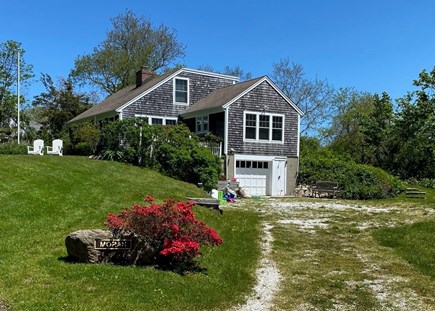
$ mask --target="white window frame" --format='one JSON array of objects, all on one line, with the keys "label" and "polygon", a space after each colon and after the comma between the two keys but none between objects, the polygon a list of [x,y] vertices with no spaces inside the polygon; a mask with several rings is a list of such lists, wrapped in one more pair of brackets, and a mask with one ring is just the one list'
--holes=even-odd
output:
[{"label": "white window frame", "polygon": [[[174,77],[173,82],[173,103],[177,105],[189,105],[190,99],[190,95],[189,88],[190,90],[189,83],[189,78],[179,77]],[[177,102],[176,99],[176,81],[179,80],[183,80],[187,81],[187,101],[186,103],[182,102]]]},{"label": "white window frame", "polygon": [[[270,113],[259,112],[249,111],[244,111],[243,122],[243,142],[269,143],[273,143],[284,144],[285,116],[284,114]],[[250,138],[246,138],[246,114],[256,115],[256,134],[255,139]],[[260,125],[260,115],[269,116],[269,139],[259,139]],[[282,130],[281,140],[273,140],[273,117],[282,117],[282,126],[281,130]]]},{"label": "white window frame", "polygon": [[145,115],[135,114],[135,117],[138,117],[147,118],[148,122],[149,125],[153,125],[152,123],[152,119],[161,119],[162,121],[162,125],[167,125],[167,120],[170,120],[175,121],[175,125],[177,124],[178,118],[172,117],[155,116],[151,115]]},{"label": "white window frame", "polygon": [[[195,131],[197,134],[201,134],[209,132],[209,115],[203,115],[205,116],[196,117],[195,120]],[[204,129],[204,124],[207,124],[207,129]],[[198,130],[198,123],[200,126],[200,130]]]}]

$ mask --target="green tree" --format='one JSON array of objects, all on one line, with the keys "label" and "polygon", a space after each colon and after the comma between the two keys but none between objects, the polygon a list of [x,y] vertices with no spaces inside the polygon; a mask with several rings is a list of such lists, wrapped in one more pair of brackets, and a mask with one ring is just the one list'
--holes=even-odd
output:
[{"label": "green tree", "polygon": [[51,77],[47,74],[41,74],[41,81],[46,89],[46,92],[34,97],[33,106],[38,109],[38,113],[39,119],[37,121],[43,125],[47,132],[48,137],[46,139],[52,139],[59,138],[65,131],[67,122],[90,107],[88,94],[78,93],[74,91],[74,86],[73,82],[70,78],[66,79],[60,78],[59,84],[58,88],[54,83]]},{"label": "green tree", "polygon": [[347,154],[355,161],[359,163],[368,163],[368,155],[365,148],[364,135],[361,130],[362,124],[367,124],[369,116],[373,108],[373,99],[371,94],[359,92],[351,88],[345,88],[338,91],[333,101],[336,108],[336,112],[333,118],[332,123],[330,128],[324,132],[326,140],[330,142],[329,146],[334,152],[342,154],[343,153]]},{"label": "green tree", "polygon": [[367,116],[361,120],[361,129],[364,151],[366,158],[366,163],[385,169],[388,169],[391,158],[390,149],[392,125],[393,125],[393,105],[388,94],[384,92],[380,98],[378,94],[372,95],[372,107],[369,111]]},{"label": "green tree", "polygon": [[[16,93],[17,89],[18,73],[20,74],[20,84],[25,87],[29,84],[31,79],[33,76],[32,69],[32,65],[26,64],[24,56],[26,51],[21,47],[21,43],[11,40],[10,40],[0,44],[0,139],[13,136],[16,130],[12,128],[17,121],[17,97]],[[20,55],[20,67],[18,70],[18,55]],[[24,98],[20,98],[20,102],[24,102]]]},{"label": "green tree", "polygon": [[181,43],[177,41],[176,32],[163,25],[156,27],[149,21],[143,17],[138,17],[131,11],[126,11],[125,13],[111,19],[112,29],[107,32],[107,38],[99,45],[94,50],[92,54],[79,56],[75,61],[75,67],[71,75],[82,84],[88,84],[96,87],[104,93],[112,94],[124,87],[135,83],[135,73],[143,66],[152,71],[156,72],[165,70],[175,61],[184,56],[184,47]]},{"label": "green tree", "polygon": [[425,69],[419,74],[419,78],[413,82],[413,85],[420,89],[409,93],[398,101],[400,109],[397,114],[396,121],[394,128],[394,144],[392,148],[394,154],[392,170],[403,178],[435,178],[435,66],[429,73]]}]

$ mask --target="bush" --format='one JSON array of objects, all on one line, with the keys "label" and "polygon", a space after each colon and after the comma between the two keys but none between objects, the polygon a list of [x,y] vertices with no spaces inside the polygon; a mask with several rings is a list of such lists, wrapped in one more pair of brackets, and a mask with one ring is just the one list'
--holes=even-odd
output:
[{"label": "bush", "polygon": [[93,148],[92,147],[89,143],[83,142],[81,142],[75,145],[73,153],[77,155],[88,156],[93,154],[92,151]]},{"label": "bush", "polygon": [[101,137],[98,152],[103,159],[114,160],[155,169],[169,176],[188,182],[196,184],[202,183],[205,190],[211,190],[216,184],[221,170],[221,166],[219,158],[213,155],[209,149],[201,145],[198,137],[194,134],[184,125],[170,126],[156,126],[150,125],[143,119],[137,118],[117,121],[110,124],[101,131]]},{"label": "bush", "polygon": [[0,154],[7,154],[14,155],[27,154],[27,146],[25,145],[14,143],[2,143],[4,144],[0,144]]},{"label": "bush", "polygon": [[339,159],[331,153],[327,151],[310,153],[304,153],[300,161],[300,170],[298,178],[298,182],[304,184],[313,184],[318,180],[332,180],[338,182],[341,193],[341,197],[348,199],[379,199],[394,196],[403,190],[403,185],[400,180],[390,175],[383,170],[366,165],[360,165],[348,160]]},{"label": "bush", "polygon": [[428,188],[435,189],[435,179],[424,178],[416,182],[418,185],[423,187]]},{"label": "bush", "polygon": [[[191,202],[177,202],[169,198],[161,205],[154,204],[152,196],[148,196],[145,200],[149,206],[143,206],[137,204],[130,208],[122,210],[119,215],[109,214],[108,219],[105,223],[112,231],[115,237],[122,237],[134,235],[145,249],[139,250],[139,254],[145,254],[149,257],[149,251],[156,262],[160,266],[182,272],[196,268],[195,257],[200,256],[199,250],[200,245],[207,246],[220,245],[223,241],[219,236],[214,229],[208,227],[202,222],[196,219],[191,207],[195,204]],[[146,259],[141,262],[147,262]]]}]

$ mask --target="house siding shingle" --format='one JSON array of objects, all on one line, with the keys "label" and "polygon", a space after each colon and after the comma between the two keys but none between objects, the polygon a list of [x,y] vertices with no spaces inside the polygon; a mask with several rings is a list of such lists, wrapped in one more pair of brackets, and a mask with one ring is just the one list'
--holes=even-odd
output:
[{"label": "house siding shingle", "polygon": [[[173,95],[173,87],[174,79],[171,79],[162,85],[141,98],[127,107],[123,109],[123,118],[133,118],[136,114],[145,115],[161,116],[172,117],[179,117],[177,116],[189,106],[186,105],[174,104]],[[215,90],[233,84],[233,80],[223,78],[204,75],[198,73],[186,72],[182,72],[175,77],[189,78],[189,105],[192,105]]]},{"label": "house siding shingle", "polygon": [[[288,104],[288,102],[268,83],[265,81],[258,86],[229,106],[228,115],[228,149],[233,149],[236,154],[250,154],[293,157],[297,157],[298,135],[298,112]],[[284,114],[285,118],[284,131],[284,143],[268,143],[244,142],[244,135],[243,131],[244,127],[244,111]]]}]

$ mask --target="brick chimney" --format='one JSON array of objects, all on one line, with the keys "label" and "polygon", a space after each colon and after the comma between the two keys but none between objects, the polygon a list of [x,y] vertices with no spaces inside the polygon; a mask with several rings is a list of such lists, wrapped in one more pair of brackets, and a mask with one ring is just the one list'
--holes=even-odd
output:
[{"label": "brick chimney", "polygon": [[144,82],[153,77],[154,77],[155,74],[152,72],[142,67],[141,70],[137,71],[136,74],[136,87],[137,87],[141,86]]}]

